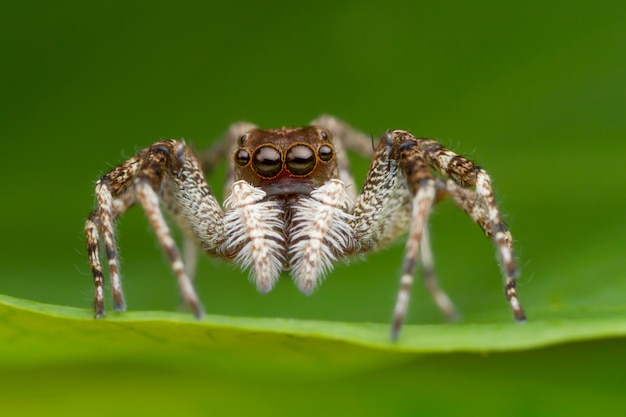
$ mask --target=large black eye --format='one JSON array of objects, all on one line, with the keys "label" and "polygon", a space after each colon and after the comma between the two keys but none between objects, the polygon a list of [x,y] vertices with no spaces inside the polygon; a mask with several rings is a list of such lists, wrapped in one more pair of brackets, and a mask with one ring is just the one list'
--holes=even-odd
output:
[{"label": "large black eye", "polygon": [[247,165],[250,161],[250,156],[248,152],[244,149],[240,149],[235,152],[235,154],[234,159],[237,165],[242,166],[242,167]]},{"label": "large black eye", "polygon": [[267,178],[271,178],[276,176],[280,173],[282,166],[281,153],[275,148],[271,146],[261,146],[255,152],[253,158],[253,169],[261,176]]},{"label": "large black eye", "polygon": [[314,151],[309,146],[301,144],[297,144],[289,149],[286,155],[286,162],[287,168],[293,175],[305,175],[309,173],[314,169],[316,163]]},{"label": "large black eye", "polygon": [[333,150],[330,146],[326,145],[321,145],[318,151],[318,155],[321,160],[325,162],[327,162],[331,160],[333,156]]}]

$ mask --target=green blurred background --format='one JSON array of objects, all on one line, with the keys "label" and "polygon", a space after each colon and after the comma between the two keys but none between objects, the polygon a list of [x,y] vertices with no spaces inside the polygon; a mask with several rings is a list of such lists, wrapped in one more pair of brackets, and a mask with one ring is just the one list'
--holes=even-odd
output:
[{"label": "green blurred background", "polygon": [[[377,137],[388,128],[409,129],[417,135],[432,137],[479,162],[492,174],[503,212],[515,238],[521,267],[520,295],[531,320],[583,316],[590,309],[623,306],[626,284],[623,273],[626,129],[626,3],[609,1],[445,2],[320,1],[314,2],[207,2],[119,1],[3,2],[0,6],[0,118],[2,198],[0,228],[0,293],[56,304],[91,307],[92,283],[84,249],[83,221],[93,206],[93,186],[98,177],[140,149],[161,138],[183,138],[200,149],[212,143],[235,120],[247,120],[264,127],[305,124],[321,113],[330,113]],[[242,272],[230,265],[202,258],[197,287],[208,314],[388,322],[397,289],[403,248],[403,243],[348,266],[338,266],[314,296],[304,297],[285,277],[270,294],[261,297]],[[511,321],[492,247],[475,225],[449,203],[437,208],[431,225],[437,268],[443,284],[469,323]],[[130,310],[175,310],[178,304],[177,285],[140,209],[123,217],[118,226],[125,290]],[[442,318],[421,286],[415,286],[409,323],[443,323]],[[369,162],[356,159],[353,164],[357,179],[363,178]],[[223,174],[209,180],[220,195]]]}]

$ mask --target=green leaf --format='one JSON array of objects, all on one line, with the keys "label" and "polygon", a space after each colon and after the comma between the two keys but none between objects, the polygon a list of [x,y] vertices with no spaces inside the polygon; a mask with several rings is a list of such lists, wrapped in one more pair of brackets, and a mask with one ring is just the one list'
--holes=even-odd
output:
[{"label": "green leaf", "polygon": [[[8,2],[2,9],[1,116],[3,201],[0,219],[0,293],[14,296],[0,298],[0,415],[7,416],[59,415],[290,416],[370,415],[603,416],[623,414],[626,373],[624,237],[626,126],[625,2],[493,2],[337,2],[224,2],[217,9],[212,2],[192,1],[178,7],[155,1],[91,2],[71,0],[58,2]],[[500,206],[513,234],[520,266],[519,295],[530,320],[525,326],[512,323],[491,244],[454,204],[438,204],[430,224],[438,277],[464,318],[459,324],[445,324],[423,287],[414,285],[407,324],[398,343],[390,343],[388,320],[395,298],[402,261],[403,242],[348,266],[338,266],[313,297],[304,297],[284,278],[269,295],[260,296],[236,267],[201,259],[195,284],[209,316],[200,323],[186,315],[147,311],[174,311],[179,300],[176,284],[141,210],[130,210],[117,225],[123,282],[130,311],[95,322],[88,307],[93,289],[82,231],[98,175],[159,138],[184,137],[198,150],[206,149],[234,121],[243,119],[268,127],[305,124],[321,112],[330,112],[376,137],[387,128],[407,129],[420,136],[433,137],[479,163],[492,175]],[[369,161],[350,158],[357,185],[364,178]],[[221,194],[226,174],[225,165],[208,178],[215,192]]]},{"label": "green leaf", "polygon": [[[586,312],[587,319],[542,319],[523,324],[462,324],[406,325],[398,342],[390,341],[388,324],[329,322],[302,320],[209,316],[202,320],[196,320],[188,314],[164,312],[142,312],[114,313],[104,320],[93,320],[91,310],[43,304],[0,295],[0,311],[3,331],[0,364],[41,363],[82,359],[93,360],[137,355],[145,360],[161,361],[164,355],[203,365],[210,369],[218,367],[228,371],[266,372],[268,367],[275,372],[292,372],[301,365],[305,376],[343,373],[366,367],[381,367],[396,359],[400,353],[489,352],[516,351],[570,342],[626,336],[626,308]],[[314,352],[329,366],[311,368],[299,360],[301,354]],[[341,349],[350,360],[332,361],[337,356],[324,349],[330,346]],[[228,352],[228,361],[223,356],[205,355],[209,351]],[[267,351],[275,352],[269,360],[261,360]],[[250,354],[250,346],[255,346],[254,354]]]},{"label": "green leaf", "polygon": [[[342,384],[354,385],[365,398],[345,410],[367,415],[390,410],[432,409],[439,412],[459,410],[446,404],[442,396],[457,383],[476,385],[464,387],[452,397],[471,403],[477,390],[490,389],[497,395],[502,366],[513,372],[506,384],[521,390],[540,381],[532,381],[538,368],[550,366],[563,371],[558,358],[622,348],[626,329],[625,309],[587,310],[587,319],[565,319],[570,314],[554,313],[555,318],[532,321],[526,324],[472,324],[406,325],[399,342],[390,342],[388,325],[378,324],[209,316],[199,322],[187,314],[160,312],[132,312],[110,315],[105,319],[94,321],[91,310],[45,304],[0,295],[0,375],[15,382],[4,390],[4,410],[10,410],[18,387],[38,385],[42,381],[52,384],[42,391],[54,393],[59,389],[56,382],[73,391],[74,407],[62,410],[65,415],[79,414],[90,407],[92,385],[108,384],[118,400],[106,400],[107,395],[97,396],[103,415],[117,408],[116,401],[123,401],[124,406],[136,411],[196,410],[199,405],[205,408],[270,415],[277,410],[296,412],[299,401],[307,402],[306,389],[331,399],[334,390],[356,394]],[[408,393],[406,389],[414,378],[425,378],[442,392]],[[297,412],[303,415],[315,414],[327,408],[341,410],[345,405],[330,402]],[[158,392],[165,393],[182,389],[167,402],[137,400]],[[288,395],[288,399],[265,402],[276,389]],[[506,387],[501,401],[494,400],[491,409],[506,409]],[[600,365],[595,370],[610,381],[614,374]],[[597,388],[586,395],[603,397],[608,391]],[[245,392],[249,401],[237,402],[235,392]],[[395,390],[403,395],[394,402],[388,400]],[[472,371],[481,375],[479,382],[471,382]],[[16,409],[29,410],[32,404],[20,404]],[[563,344],[564,348],[538,349]],[[587,340],[596,340],[595,344],[577,343]],[[189,401],[190,391],[199,397]]]}]

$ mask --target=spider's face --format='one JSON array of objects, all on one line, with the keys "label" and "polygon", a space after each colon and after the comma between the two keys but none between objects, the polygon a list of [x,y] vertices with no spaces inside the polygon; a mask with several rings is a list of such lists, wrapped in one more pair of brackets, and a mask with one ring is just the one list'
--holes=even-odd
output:
[{"label": "spider's face", "polygon": [[338,169],[331,134],[327,130],[313,126],[301,128],[285,128],[268,130],[254,129],[245,134],[239,139],[238,144],[232,155],[235,173],[235,181],[244,180],[254,186],[262,188],[268,195],[289,194],[309,194],[312,190],[337,177]]}]

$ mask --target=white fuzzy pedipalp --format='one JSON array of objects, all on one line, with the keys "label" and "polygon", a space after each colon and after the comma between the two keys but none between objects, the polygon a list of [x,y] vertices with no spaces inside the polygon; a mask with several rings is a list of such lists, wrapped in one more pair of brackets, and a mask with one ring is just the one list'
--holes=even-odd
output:
[{"label": "white fuzzy pedipalp", "polygon": [[251,266],[251,279],[255,282],[259,292],[265,293],[271,290],[277,281],[282,270],[284,259],[283,249],[285,240],[282,232],[284,228],[283,212],[275,201],[260,201],[267,195],[264,191],[251,185],[244,181],[237,181],[232,186],[232,192],[225,202],[226,211],[224,221],[227,236],[223,248],[239,248],[234,260],[245,269]]},{"label": "white fuzzy pedipalp", "polygon": [[294,211],[292,222],[293,227],[290,231],[290,246],[289,251],[291,275],[299,289],[306,294],[310,294],[316,287],[320,278],[330,271],[338,256],[345,254],[355,247],[355,243],[350,225],[354,216],[347,212],[350,202],[343,182],[339,180],[331,180],[312,192],[310,196],[299,199]]}]

